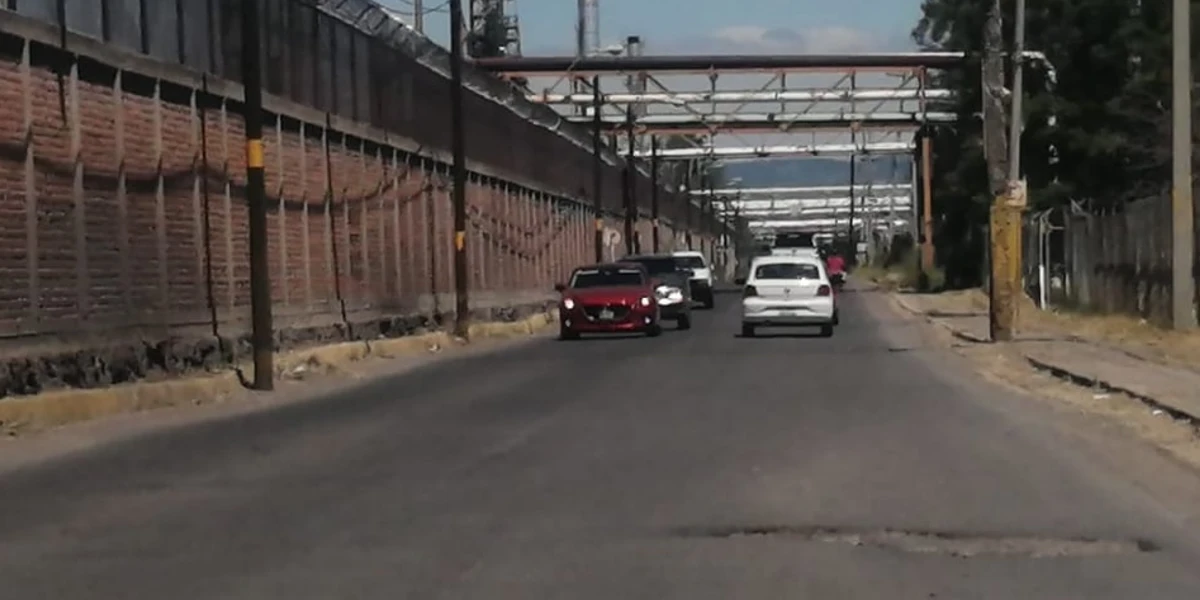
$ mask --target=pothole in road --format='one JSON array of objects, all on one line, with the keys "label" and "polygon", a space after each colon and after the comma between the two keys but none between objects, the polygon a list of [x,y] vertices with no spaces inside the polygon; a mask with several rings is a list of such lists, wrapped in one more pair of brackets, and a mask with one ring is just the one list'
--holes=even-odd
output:
[{"label": "pothole in road", "polygon": [[842,528],[773,526],[753,527],[732,527],[722,527],[681,529],[676,532],[679,536],[730,539],[755,537],[797,540],[807,542],[877,548],[917,554],[934,554],[965,558],[996,556],[1006,557],[1047,558],[1108,556],[1158,552],[1159,546],[1147,540],[1107,540],[1103,539],[989,535],[949,532],[913,531],[890,529],[859,530]]}]

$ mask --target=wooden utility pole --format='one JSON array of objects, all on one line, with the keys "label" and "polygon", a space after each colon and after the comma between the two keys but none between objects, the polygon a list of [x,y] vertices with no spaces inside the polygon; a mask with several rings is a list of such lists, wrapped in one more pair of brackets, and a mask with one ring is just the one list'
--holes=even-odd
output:
[{"label": "wooden utility pole", "polygon": [[1172,116],[1172,309],[1172,321],[1175,329],[1186,330],[1196,327],[1196,317],[1194,309],[1195,283],[1193,277],[1194,245],[1194,214],[1192,180],[1191,66],[1190,53],[1190,11],[1189,0],[1173,0]]},{"label": "wooden utility pole", "polygon": [[[984,39],[984,59],[982,72],[984,144],[990,190],[994,198],[990,213],[990,227],[989,328],[992,341],[1004,341],[1013,339],[1016,319],[1016,308],[1021,292],[1021,217],[1025,202],[1024,186],[1010,178],[1017,165],[1009,165],[1009,143],[1018,144],[1020,139],[1006,140],[1003,96],[1004,70],[1000,0],[994,0],[985,26]],[[1020,69],[1019,62],[1014,62],[1014,69]],[[1018,7],[1018,15],[1023,13],[1023,7]],[[1024,41],[1018,40],[1016,46],[1020,46]],[[1019,28],[1018,34],[1023,33],[1023,28]],[[1020,102],[1014,107],[1019,110]]]}]

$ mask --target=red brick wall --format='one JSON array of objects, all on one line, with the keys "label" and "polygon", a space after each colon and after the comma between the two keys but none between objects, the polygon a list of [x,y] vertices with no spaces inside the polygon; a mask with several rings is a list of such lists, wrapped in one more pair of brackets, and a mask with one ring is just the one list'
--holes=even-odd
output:
[{"label": "red brick wall", "polygon": [[[248,323],[249,286],[243,129],[236,102],[173,82],[109,67],[91,60],[63,61],[65,53],[12,37],[6,47],[20,49],[0,58],[0,307],[0,334],[12,356],[145,344],[161,346],[166,339],[244,335]],[[444,165],[412,153],[412,145],[375,130],[368,136],[331,129],[300,107],[269,118],[265,139],[272,286],[277,328],[283,332],[337,328],[451,310],[453,277],[450,191]],[[540,301],[573,265],[592,260],[593,222],[586,203],[533,189],[528,174],[472,173],[467,195],[473,308],[494,309]],[[606,186],[609,206],[620,206],[619,178],[614,170]],[[663,249],[675,244],[664,223]],[[0,394],[21,387],[0,383]],[[664,214],[678,207],[665,198]],[[177,360],[211,362],[209,358],[184,357]]]}]

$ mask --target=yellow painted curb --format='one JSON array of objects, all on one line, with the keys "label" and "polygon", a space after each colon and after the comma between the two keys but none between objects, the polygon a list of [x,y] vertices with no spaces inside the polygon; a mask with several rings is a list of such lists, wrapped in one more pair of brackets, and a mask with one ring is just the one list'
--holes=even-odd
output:
[{"label": "yellow painted curb", "polygon": [[[243,390],[235,372],[229,371],[217,374],[193,376],[157,382],[140,382],[102,388],[57,390],[35,395],[0,400],[0,433],[9,434],[28,433],[49,428],[118,414],[164,408],[211,403]],[[303,378],[312,374],[327,373],[369,357],[392,358],[430,352],[461,342],[444,332],[439,331],[398,338],[350,342],[278,354],[276,358],[276,377]],[[508,339],[532,335],[557,322],[557,314],[553,312],[537,314],[517,322],[489,322],[472,325],[469,334],[472,340]]]}]

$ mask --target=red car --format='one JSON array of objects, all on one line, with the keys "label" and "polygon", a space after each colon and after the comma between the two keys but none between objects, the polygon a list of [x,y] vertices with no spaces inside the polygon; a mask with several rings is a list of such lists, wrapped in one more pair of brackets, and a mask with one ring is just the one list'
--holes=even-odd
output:
[{"label": "red car", "polygon": [[573,272],[568,283],[554,286],[563,295],[559,305],[560,319],[560,339],[576,339],[585,333],[642,333],[653,337],[661,334],[662,327],[652,278],[642,266],[629,264],[600,264],[576,268]]}]

